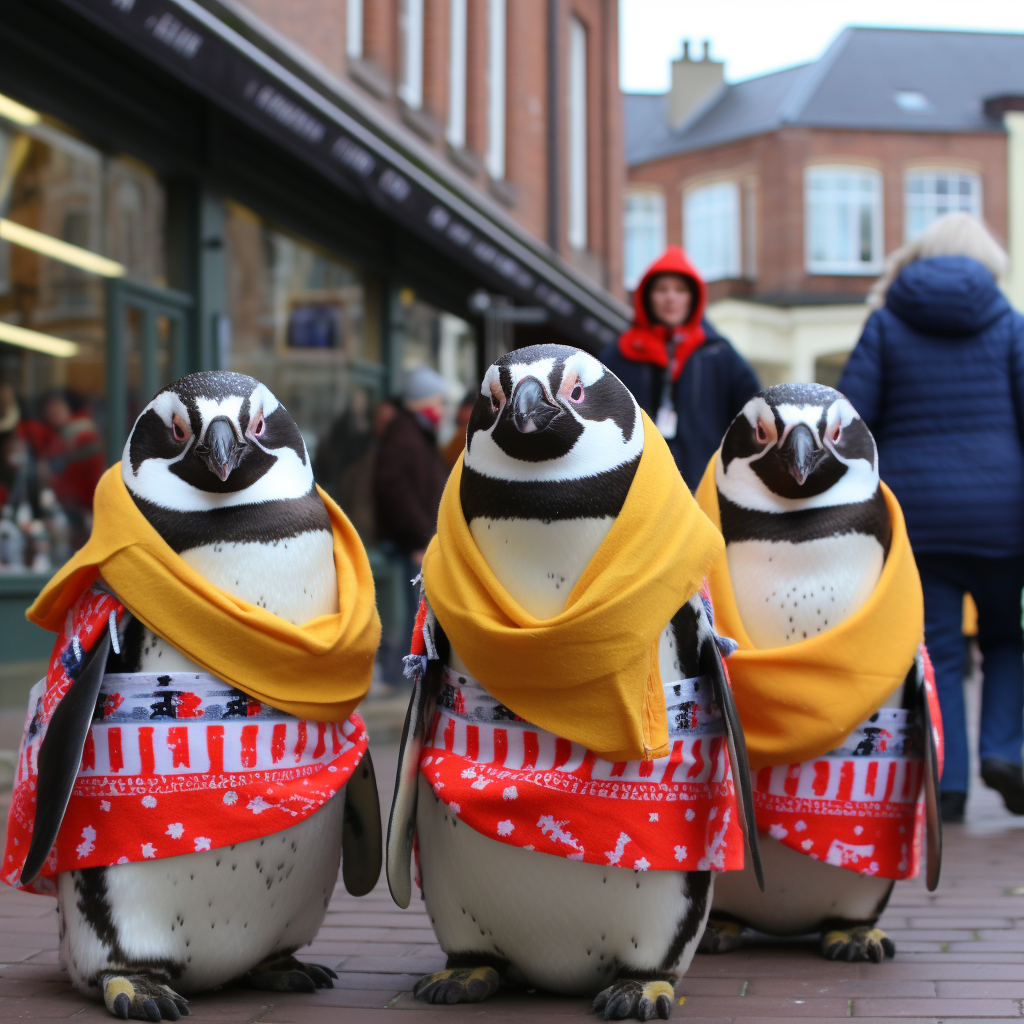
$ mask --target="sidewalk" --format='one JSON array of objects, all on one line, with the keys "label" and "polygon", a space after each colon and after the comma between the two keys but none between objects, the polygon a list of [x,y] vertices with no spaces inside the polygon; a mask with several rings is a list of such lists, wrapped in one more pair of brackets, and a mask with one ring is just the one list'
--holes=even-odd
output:
[{"label": "sidewalk", "polygon": [[[977,782],[970,798],[967,825],[947,828],[942,879],[937,893],[928,894],[921,880],[898,884],[881,924],[897,942],[897,958],[880,965],[832,963],[819,958],[815,943],[768,941],[719,957],[698,957],[678,986],[674,1020],[698,1024],[792,1020],[828,1021],[846,1018],[931,1021],[1018,1020],[1024,1017],[1024,818],[1011,818],[997,796]],[[436,1008],[415,1002],[409,992],[417,977],[445,963],[421,903],[401,912],[391,901],[383,880],[369,896],[356,901],[338,886],[318,939],[299,955],[332,966],[340,974],[335,988],[312,995],[283,995],[233,988],[191,998],[192,1021],[225,1024],[300,1024],[323,1021],[408,1022],[410,1011],[445,1015],[437,1019],[549,1022],[588,1018],[588,1000],[509,992],[481,1005]],[[111,1020],[102,1005],[82,998],[69,987],[57,963],[57,926],[54,901],[0,887],[0,1020],[40,1019]],[[384,807],[389,807],[396,755],[395,745],[374,745],[374,759]],[[8,793],[0,794],[0,808],[5,816]]]}]

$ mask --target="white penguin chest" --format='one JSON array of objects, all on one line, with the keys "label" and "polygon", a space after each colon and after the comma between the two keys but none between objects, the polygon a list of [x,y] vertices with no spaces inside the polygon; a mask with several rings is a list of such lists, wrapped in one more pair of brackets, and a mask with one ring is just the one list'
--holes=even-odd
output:
[{"label": "white penguin chest", "polygon": [[885,562],[883,548],[875,537],[856,533],[801,542],[745,540],[729,543],[726,549],[731,582],[739,614],[750,639],[757,648],[781,647],[813,637],[836,626],[859,608],[873,591]]},{"label": "white penguin chest", "polygon": [[[212,584],[224,591],[265,609],[296,625],[300,625],[318,616],[338,612],[338,599],[332,535],[327,531],[318,530],[267,543],[239,542],[216,542],[180,552],[182,559]],[[147,630],[139,667],[141,671],[194,671],[196,667],[191,660]]]},{"label": "white penguin chest", "polygon": [[485,561],[511,596],[536,618],[545,619],[553,617],[563,610],[566,600],[615,520],[609,517],[546,521],[534,519],[501,519],[473,518],[469,529]]}]

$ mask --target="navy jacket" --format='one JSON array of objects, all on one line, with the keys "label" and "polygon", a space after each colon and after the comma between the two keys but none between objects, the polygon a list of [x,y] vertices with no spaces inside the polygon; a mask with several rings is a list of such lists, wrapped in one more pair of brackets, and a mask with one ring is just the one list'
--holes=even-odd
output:
[{"label": "navy jacket", "polygon": [[920,553],[955,553],[991,557],[1024,555],[1024,318],[1012,309],[988,270],[971,258],[955,256],[919,260],[907,266],[888,290],[885,306],[871,316],[838,384],[873,432],[879,451],[880,474],[902,504],[913,549]]},{"label": "navy jacket", "polygon": [[[746,402],[761,389],[752,367],[707,321],[702,320],[707,339],[690,357],[674,387],[673,398],[678,417],[676,435],[668,444],[682,476],[692,491],[699,484],[710,458],[718,448],[726,429]],[[601,361],[618,376],[651,418],[655,419],[661,397],[663,370],[653,364],[628,360],[613,342],[600,355]]]}]

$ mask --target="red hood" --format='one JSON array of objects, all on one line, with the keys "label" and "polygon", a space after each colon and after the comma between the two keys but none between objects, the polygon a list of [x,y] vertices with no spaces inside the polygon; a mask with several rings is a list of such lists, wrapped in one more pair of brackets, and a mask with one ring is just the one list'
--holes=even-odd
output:
[{"label": "red hood", "polygon": [[[648,268],[634,293],[634,325],[619,338],[618,348],[624,357],[636,362],[648,362],[664,368],[668,363],[668,342],[671,334],[676,340],[672,369],[672,379],[677,381],[689,357],[705,341],[705,333],[701,323],[705,309],[707,293],[705,282],[680,246],[669,246],[663,255]],[[681,326],[673,330],[662,324],[651,324],[645,301],[647,289],[653,277],[663,273],[681,274],[693,283],[697,297],[688,320]]]},{"label": "red hood", "polygon": [[634,312],[634,327],[642,330],[664,326],[650,323],[645,301],[646,291],[654,276],[663,273],[673,273],[680,274],[689,279],[696,288],[697,298],[689,318],[682,327],[686,329],[700,324],[706,306],[707,292],[705,282],[680,246],[670,246],[646,271],[633,294]]}]

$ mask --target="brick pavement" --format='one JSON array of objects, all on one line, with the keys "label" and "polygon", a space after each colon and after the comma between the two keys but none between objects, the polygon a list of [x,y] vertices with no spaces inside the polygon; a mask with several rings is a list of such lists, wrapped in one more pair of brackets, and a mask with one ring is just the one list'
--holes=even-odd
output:
[{"label": "brick pavement", "polygon": [[[676,1020],[693,1024],[755,1023],[788,1019],[810,1022],[852,1018],[929,1021],[1020,1020],[1024,1014],[1024,820],[1008,816],[997,797],[978,784],[971,796],[968,825],[947,829],[943,877],[938,892],[928,895],[921,881],[899,884],[881,923],[898,943],[897,958],[882,965],[831,963],[821,960],[812,941],[765,941],[721,957],[699,957],[677,987]],[[510,993],[476,1006],[434,1008],[413,1001],[408,990],[421,973],[439,968],[444,962],[421,906],[398,911],[382,883],[361,901],[351,898],[338,886],[317,941],[301,955],[334,966],[340,976],[335,988],[312,995],[283,995],[233,988],[191,998],[192,1021],[225,1024],[298,1024],[365,1020],[371,1024],[410,1020],[408,1012],[441,1013],[451,1018],[551,1022],[587,1017],[587,1000],[555,998],[538,993]],[[101,1005],[82,998],[70,988],[58,965],[55,903],[0,886],[0,1017],[2,1021],[41,1018],[110,1019]],[[384,803],[389,801],[395,761],[395,747],[373,747]]]}]

